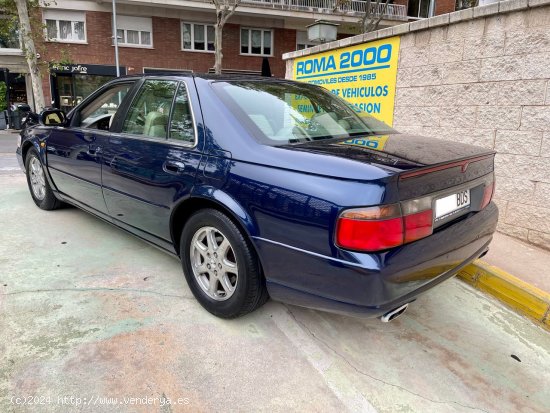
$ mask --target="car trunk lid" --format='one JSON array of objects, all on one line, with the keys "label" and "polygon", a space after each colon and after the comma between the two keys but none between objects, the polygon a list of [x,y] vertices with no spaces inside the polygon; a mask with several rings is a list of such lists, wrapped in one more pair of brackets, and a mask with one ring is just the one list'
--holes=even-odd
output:
[{"label": "car trunk lid", "polygon": [[489,174],[493,171],[494,151],[472,145],[438,139],[406,134],[392,134],[392,135],[356,137],[347,139],[311,142],[284,146],[288,149],[312,152],[345,159],[375,166],[398,178],[399,196],[401,200],[414,198],[449,188],[455,187]]}]

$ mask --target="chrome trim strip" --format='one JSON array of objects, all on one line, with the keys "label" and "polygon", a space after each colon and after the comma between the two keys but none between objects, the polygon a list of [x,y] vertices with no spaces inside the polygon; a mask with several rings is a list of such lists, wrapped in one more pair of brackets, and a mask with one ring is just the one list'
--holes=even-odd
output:
[{"label": "chrome trim strip", "polygon": [[327,256],[317,253],[299,248],[285,244],[275,241],[255,236],[250,237],[256,240],[264,241],[276,245],[290,249],[320,258],[340,263],[345,265],[350,266],[361,268],[366,268],[365,266],[359,263],[355,263],[335,258]]}]

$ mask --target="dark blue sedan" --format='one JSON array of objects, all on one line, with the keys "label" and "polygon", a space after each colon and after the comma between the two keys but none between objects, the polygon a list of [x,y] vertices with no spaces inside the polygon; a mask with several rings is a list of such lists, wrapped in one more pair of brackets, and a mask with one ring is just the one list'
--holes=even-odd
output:
[{"label": "dark blue sedan", "polygon": [[41,209],[54,210],[64,203],[75,205],[181,258],[185,276],[195,297],[210,313],[227,318],[241,316],[261,306],[269,297],[292,304],[341,313],[381,317],[386,322],[399,315],[420,294],[456,274],[463,267],[486,252],[495,230],[499,211],[491,200],[494,188],[494,152],[470,145],[401,134],[319,87],[280,79],[171,75],[118,78],[99,89],[66,115],[57,109],[42,112],[39,124],[25,129],[16,155],[26,173],[32,199]]}]

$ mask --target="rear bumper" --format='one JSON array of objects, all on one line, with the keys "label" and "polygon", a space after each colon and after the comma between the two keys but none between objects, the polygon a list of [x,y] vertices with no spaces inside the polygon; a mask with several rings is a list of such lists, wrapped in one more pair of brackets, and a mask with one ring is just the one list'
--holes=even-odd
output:
[{"label": "rear bumper", "polygon": [[426,238],[381,254],[370,254],[336,251],[337,258],[329,257],[259,238],[253,239],[259,252],[266,277],[269,294],[273,299],[301,306],[345,314],[376,317],[400,305],[412,301],[419,295],[451,277],[486,251],[496,228],[498,217],[498,209],[492,202],[485,209],[441,230]]}]

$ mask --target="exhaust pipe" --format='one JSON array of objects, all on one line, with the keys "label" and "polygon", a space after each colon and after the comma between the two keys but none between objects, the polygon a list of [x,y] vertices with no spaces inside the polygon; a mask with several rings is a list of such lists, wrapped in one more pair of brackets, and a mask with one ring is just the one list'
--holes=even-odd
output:
[{"label": "exhaust pipe", "polygon": [[379,318],[383,322],[389,322],[395,319],[401,315],[405,312],[409,305],[409,303],[407,303],[390,311]]},{"label": "exhaust pipe", "polygon": [[483,257],[488,253],[489,249],[487,249],[479,255],[478,259],[482,258]]}]

